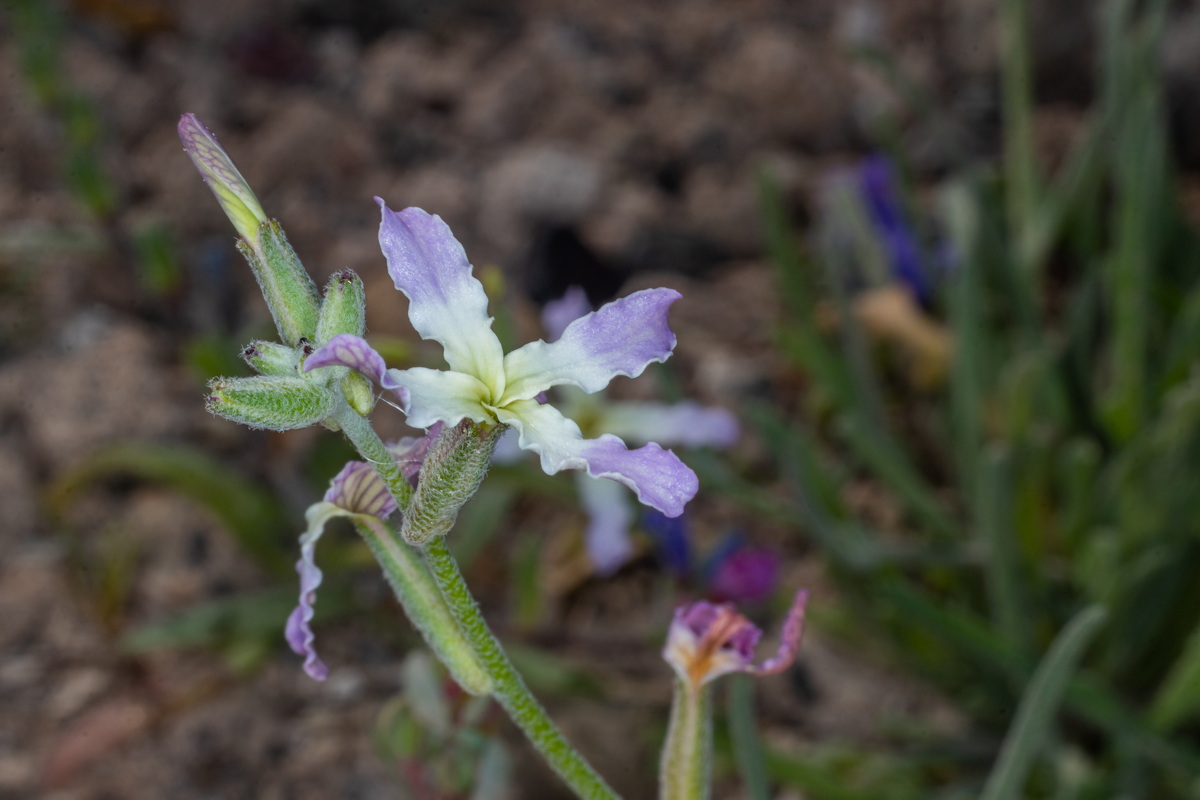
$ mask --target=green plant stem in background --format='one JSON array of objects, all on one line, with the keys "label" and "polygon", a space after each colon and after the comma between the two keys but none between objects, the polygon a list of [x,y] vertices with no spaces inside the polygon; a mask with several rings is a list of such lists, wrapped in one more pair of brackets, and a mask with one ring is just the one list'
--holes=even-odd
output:
[{"label": "green plant stem in background", "polygon": [[711,686],[690,687],[683,679],[676,679],[671,715],[660,767],[660,800],[705,800],[710,797],[712,750],[712,725]]},{"label": "green plant stem in background", "polygon": [[551,720],[513,667],[498,640],[490,630],[455,561],[448,549],[443,536],[430,540],[424,551],[426,562],[460,628],[494,683],[493,694],[512,719],[565,782],[583,799],[618,798],[615,793],[591,766],[569,743]]}]

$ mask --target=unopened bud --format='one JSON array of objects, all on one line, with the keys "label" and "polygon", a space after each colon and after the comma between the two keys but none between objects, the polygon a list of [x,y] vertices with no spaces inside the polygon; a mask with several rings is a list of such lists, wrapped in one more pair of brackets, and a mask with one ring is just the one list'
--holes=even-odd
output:
[{"label": "unopened bud", "polygon": [[316,286],[304,268],[276,220],[262,221],[254,241],[240,240],[237,245],[251,266],[283,341],[294,346],[303,338],[315,340],[320,304]]},{"label": "unopened bud", "polygon": [[352,270],[346,269],[337,272],[331,277],[326,289],[320,312],[316,333],[316,341],[320,344],[325,344],[336,335],[347,334],[361,337],[365,331],[365,288],[361,279]]},{"label": "unopened bud", "polygon": [[365,417],[370,414],[374,407],[376,398],[372,384],[362,375],[355,371],[348,371],[340,383],[341,390],[348,404],[360,415]]},{"label": "unopened bud", "polygon": [[445,535],[451,530],[461,507],[474,495],[485,476],[497,443],[506,426],[484,426],[465,420],[454,428],[444,430],[427,454],[413,499],[402,520],[401,535],[410,544],[421,547],[437,536]]},{"label": "unopened bud", "polygon": [[216,378],[210,384],[210,392],[206,405],[210,411],[227,419],[253,427],[282,431],[306,427],[320,422],[332,413],[335,403],[333,391],[318,383],[299,377],[252,377],[248,378]]},{"label": "unopened bud", "polygon": [[252,241],[256,237],[259,227],[267,218],[260,204],[246,181],[215,137],[194,115],[189,113],[182,116],[178,126],[178,132],[187,153],[238,232],[245,240]]},{"label": "unopened bud", "polygon": [[262,341],[253,341],[242,350],[242,358],[254,369],[262,375],[271,376],[297,376],[300,362],[300,354],[298,350],[274,342]]}]

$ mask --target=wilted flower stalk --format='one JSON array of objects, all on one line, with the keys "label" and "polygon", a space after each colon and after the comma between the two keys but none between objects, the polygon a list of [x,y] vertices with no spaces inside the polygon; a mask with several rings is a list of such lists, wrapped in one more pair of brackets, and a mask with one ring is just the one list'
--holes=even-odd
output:
[{"label": "wilted flower stalk", "polygon": [[703,800],[711,795],[712,732],[711,681],[723,675],[739,672],[760,675],[778,673],[792,664],[802,636],[808,592],[802,590],[796,594],[784,624],[778,652],[759,665],[753,663],[754,650],[763,632],[728,604],[718,605],[703,601],[683,606],[676,611],[663,654],[677,675],[671,718],[660,764],[660,800]]}]

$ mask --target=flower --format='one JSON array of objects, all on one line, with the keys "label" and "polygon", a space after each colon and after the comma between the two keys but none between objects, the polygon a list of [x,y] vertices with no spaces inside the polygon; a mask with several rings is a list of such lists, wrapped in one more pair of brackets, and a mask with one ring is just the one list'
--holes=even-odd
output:
[{"label": "flower", "polygon": [[663,653],[664,659],[673,667],[680,678],[693,692],[717,677],[735,672],[763,675],[781,672],[793,663],[802,636],[808,593],[803,589],[796,594],[784,623],[780,644],[775,655],[758,665],[753,664],[754,650],[763,632],[728,604],[714,604],[703,601],[682,606],[676,610]]},{"label": "flower", "polygon": [[[634,444],[654,441],[662,445],[728,447],[735,443],[741,431],[737,419],[729,411],[686,401],[674,404],[642,402],[610,402],[599,393],[590,394],[569,385],[556,388],[560,410],[585,431],[606,431]],[[635,519],[623,492],[611,483],[594,480],[581,473],[576,482],[581,504],[588,515],[585,543],[590,560],[600,574],[610,574],[628,560],[634,550],[629,531]],[[583,289],[573,286],[559,299],[545,304],[542,321],[550,341],[558,341],[575,321],[591,313],[591,306]]]},{"label": "flower", "polygon": [[748,544],[744,535],[737,531],[731,531],[708,553],[697,567],[693,567],[692,538],[687,514],[670,520],[655,511],[646,511],[641,518],[641,525],[654,541],[659,559],[667,571],[714,602],[758,603],[772,596],[778,582],[780,560],[778,554],[770,550]]},{"label": "flower", "polygon": [[651,363],[667,360],[676,342],[667,324],[667,309],[681,295],[666,288],[639,291],[572,322],[556,342],[536,341],[505,355],[487,312],[487,297],[461,246],[441,218],[414,207],[394,213],[379,199],[382,215],[379,239],[394,285],[410,299],[409,319],[421,337],[441,343],[449,369],[386,369],[382,358],[360,336],[338,335],[307,358],[304,371],[335,365],[350,366],[396,393],[410,425],[423,429],[440,422],[453,427],[465,419],[482,426],[509,425],[517,432],[519,447],[539,453],[542,468],[550,475],[565,469],[585,470],[591,477],[611,479],[632,488],[642,503],[676,517],[699,488],[696,476],[674,453],[652,442],[630,451],[619,437],[609,434],[586,440],[577,424],[550,405],[538,402],[538,395],[553,386],[570,385],[590,394],[601,390],[617,375],[636,377]]},{"label": "flower", "polygon": [[[315,547],[329,521],[337,517],[348,517],[355,521],[372,524],[389,517],[397,508],[396,502],[371,464],[361,461],[351,461],[334,477],[322,501],[309,507],[306,513],[307,529],[301,537],[301,557],[295,566],[300,577],[299,603],[288,619],[284,634],[293,651],[305,657],[304,670],[314,680],[326,680],[329,670],[317,655],[313,644],[315,637],[311,627],[317,590],[323,579],[323,572],[315,565]],[[388,447],[409,482],[415,484],[423,460],[431,444],[440,432],[440,426],[424,437],[403,439]]]}]

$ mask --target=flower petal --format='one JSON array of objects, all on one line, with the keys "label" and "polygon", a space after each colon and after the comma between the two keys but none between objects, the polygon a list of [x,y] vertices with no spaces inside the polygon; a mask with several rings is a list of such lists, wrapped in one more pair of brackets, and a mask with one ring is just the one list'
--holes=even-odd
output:
[{"label": "flower petal", "polygon": [[741,430],[735,415],[724,409],[704,406],[689,400],[672,405],[655,403],[613,403],[606,406],[597,422],[597,427],[634,443],[654,441],[667,446],[699,446],[730,447],[736,442]]},{"label": "flower petal", "polygon": [[487,387],[477,378],[460,372],[436,370],[418,367],[405,370],[389,369],[388,379],[396,385],[404,402],[403,408],[409,425],[419,428],[428,428],[440,421],[451,428],[465,418],[477,422],[495,421],[492,415],[482,404],[489,395]]},{"label": "flower petal", "polygon": [[307,356],[304,363],[304,373],[319,368],[333,366],[345,366],[355,370],[387,389],[397,391],[403,404],[407,402],[402,389],[390,376],[383,358],[363,338],[350,334],[339,334]]},{"label": "flower petal", "polygon": [[284,634],[294,652],[305,657],[304,670],[313,679],[323,682],[328,676],[328,668],[318,657],[313,645],[315,637],[310,625],[314,615],[313,606],[316,600],[316,591],[323,579],[323,573],[315,564],[315,546],[329,520],[347,512],[332,503],[322,502],[310,506],[306,513],[308,525],[306,532],[301,537],[301,557],[296,566],[300,579],[299,604],[288,618]]},{"label": "flower petal", "polygon": [[481,283],[472,275],[472,268],[461,245],[441,218],[415,207],[396,212],[392,211],[377,197],[382,213],[379,239],[394,285],[410,299],[409,319],[422,338],[435,340],[443,345],[446,361],[453,370],[477,376],[499,392],[503,392],[502,347],[491,327],[492,319],[487,312],[488,300]]},{"label": "flower petal", "polygon": [[363,461],[351,461],[334,477],[324,497],[325,502],[331,503],[353,514],[363,514],[383,519],[391,515],[397,509],[397,504],[388,489],[371,464]]},{"label": "flower petal", "polygon": [[585,536],[586,548],[590,559],[598,574],[606,576],[612,574],[629,559],[633,551],[630,530],[634,517],[625,489],[614,482],[594,479],[583,474],[578,474],[576,483],[581,503],[588,516],[588,523]]},{"label": "flower petal", "polygon": [[565,469],[584,469],[591,477],[616,480],[634,490],[639,501],[673,517],[682,513],[685,505],[698,491],[698,478],[675,454],[652,443],[631,452],[618,437],[606,434],[598,439],[583,439],[579,426],[549,405],[543,405],[534,400],[520,400],[496,411],[499,421],[513,426],[520,434],[520,447],[539,453],[543,470],[549,475]]},{"label": "flower petal", "polygon": [[775,655],[758,666],[749,669],[753,674],[774,674],[782,671],[792,664],[801,641],[804,629],[805,615],[808,598],[808,591],[803,589],[796,593],[783,626],[779,647]]},{"label": "flower petal", "polygon": [[671,354],[677,340],[667,324],[668,307],[682,296],[674,289],[661,288],[640,291],[608,304],[570,324],[559,340],[552,343],[542,341],[532,342],[504,356],[504,367],[507,383],[504,395],[505,401],[529,399],[545,389],[560,384],[573,384],[590,393],[601,390],[617,375],[636,377],[651,363],[665,361]]}]

